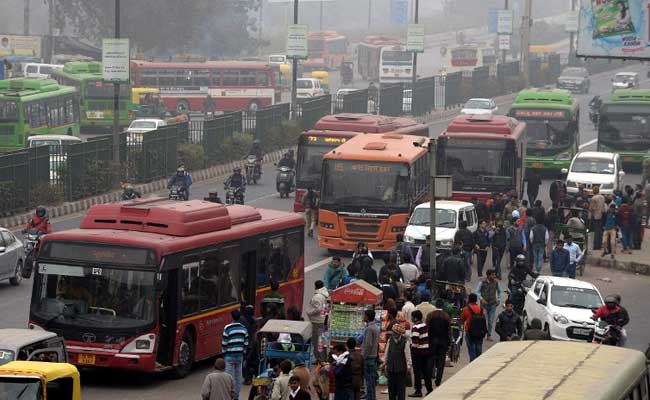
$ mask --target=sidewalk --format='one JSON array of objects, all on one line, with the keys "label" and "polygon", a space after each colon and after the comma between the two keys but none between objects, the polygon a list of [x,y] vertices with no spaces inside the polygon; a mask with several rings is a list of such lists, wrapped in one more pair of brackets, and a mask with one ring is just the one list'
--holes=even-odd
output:
[{"label": "sidewalk", "polygon": [[601,258],[602,250],[594,250],[590,249],[588,254],[587,261],[589,265],[597,266],[605,268],[616,269],[632,273],[636,273],[644,275],[650,275],[650,229],[645,228],[645,234],[641,246],[641,250],[632,250],[632,254],[621,254],[622,248],[617,246],[617,252],[613,260],[609,255]]}]

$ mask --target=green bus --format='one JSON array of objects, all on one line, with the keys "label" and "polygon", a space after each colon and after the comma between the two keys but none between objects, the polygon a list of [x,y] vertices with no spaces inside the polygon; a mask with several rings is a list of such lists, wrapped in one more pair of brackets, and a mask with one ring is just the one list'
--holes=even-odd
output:
[{"label": "green bus", "polygon": [[558,170],[569,167],[574,155],[578,152],[579,140],[579,104],[569,91],[560,89],[541,89],[535,88],[521,91],[517,96],[508,115],[526,123],[526,136],[527,140],[526,157],[526,169]]},{"label": "green bus", "polygon": [[[82,132],[89,133],[113,131],[114,83],[102,81],[101,62],[70,62],[65,64],[63,70],[53,71],[52,78],[61,84],[76,87],[80,95],[80,119]],[[128,127],[133,117],[133,104],[131,98],[131,84],[121,84],[120,89],[120,110],[119,117],[120,127]]]},{"label": "green bus", "polygon": [[78,95],[75,88],[59,85],[55,80],[46,80],[18,78],[19,79],[0,80],[0,151],[8,151],[20,149],[26,147],[28,136],[49,134],[70,135],[78,136],[80,128]]},{"label": "green bus", "polygon": [[648,158],[650,149],[650,89],[617,89],[613,94],[610,100],[604,102],[601,108],[598,129],[598,151],[619,153],[625,164],[632,164],[640,166],[644,158]]}]

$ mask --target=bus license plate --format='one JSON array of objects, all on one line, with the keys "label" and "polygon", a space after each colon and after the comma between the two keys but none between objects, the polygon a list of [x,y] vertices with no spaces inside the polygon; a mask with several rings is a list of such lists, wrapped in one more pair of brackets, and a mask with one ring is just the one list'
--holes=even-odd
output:
[{"label": "bus license plate", "polygon": [[532,168],[536,168],[539,169],[543,168],[543,163],[539,162],[536,162],[532,163]]},{"label": "bus license plate", "polygon": [[573,331],[573,333],[577,335],[588,336],[591,334],[591,330],[590,329],[578,328],[574,328]]},{"label": "bus license plate", "polygon": [[90,119],[103,119],[104,117],[104,112],[98,111],[87,111],[86,114],[87,118]]},{"label": "bus license plate", "polygon": [[95,363],[95,355],[91,354],[79,354],[77,360],[78,364],[90,365],[94,365]]}]

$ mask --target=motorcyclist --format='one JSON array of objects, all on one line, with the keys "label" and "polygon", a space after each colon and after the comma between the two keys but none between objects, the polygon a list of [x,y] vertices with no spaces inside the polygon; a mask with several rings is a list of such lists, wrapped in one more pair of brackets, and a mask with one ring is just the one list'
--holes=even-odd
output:
[{"label": "motorcyclist", "polygon": [[591,100],[589,103],[589,107],[593,110],[600,110],[600,109],[602,105],[602,101],[599,95],[595,95]]},{"label": "motorcyclist", "polygon": [[605,296],[605,304],[599,307],[594,313],[591,318],[595,320],[601,319],[616,329],[620,333],[619,342],[619,346],[621,341],[623,328],[622,327],[629,322],[629,315],[620,307],[618,298],[614,295]]},{"label": "motorcyclist", "polygon": [[183,164],[177,168],[176,174],[171,177],[166,188],[170,189],[174,186],[178,186],[182,195],[183,195],[184,200],[188,200],[190,194],[189,189],[192,184],[192,180],[190,175],[186,172]]},{"label": "motorcyclist", "polygon": [[516,256],[514,265],[508,276],[508,284],[509,288],[515,285],[521,285],[526,279],[530,275],[533,279],[537,278],[538,274],[532,271],[526,262],[526,255],[520,254]]},{"label": "motorcyclist", "polygon": [[255,155],[256,157],[256,163],[255,167],[256,169],[256,173],[261,174],[261,166],[264,156],[264,152],[262,148],[261,149],[261,144],[259,140],[255,139],[249,152],[248,155]]},{"label": "motorcyclist", "polygon": [[233,173],[224,183],[227,188],[233,189],[234,192],[237,193],[239,192],[242,196],[245,190],[246,182],[245,177],[242,175],[240,166],[233,169]]},{"label": "motorcyclist", "polygon": [[619,347],[624,347],[626,343],[627,339],[627,333],[625,327],[630,321],[629,314],[627,310],[621,305],[621,297],[619,294],[615,294],[612,296],[616,299],[617,303],[621,310],[621,320],[620,318],[621,326],[621,336],[619,342]]},{"label": "motorcyclist", "polygon": [[133,200],[137,198],[141,198],[141,193],[135,190],[133,186],[134,185],[132,185],[128,183],[123,186],[123,192],[121,196],[121,200],[125,201],[128,200]]},{"label": "motorcyclist", "polygon": [[36,229],[39,235],[43,234],[52,233],[52,228],[47,215],[47,209],[43,206],[38,206],[35,211],[35,214],[31,217],[30,221],[26,224],[22,232],[25,233],[32,229]]},{"label": "motorcyclist", "polygon": [[287,167],[291,169],[291,170],[295,169],[295,161],[291,158],[289,153],[288,152],[283,155],[282,159],[278,162],[277,166],[278,168],[283,167]]}]

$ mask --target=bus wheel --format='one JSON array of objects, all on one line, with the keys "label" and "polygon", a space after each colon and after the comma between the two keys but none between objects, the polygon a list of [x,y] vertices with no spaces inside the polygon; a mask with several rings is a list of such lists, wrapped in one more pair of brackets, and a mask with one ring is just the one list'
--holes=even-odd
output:
[{"label": "bus wheel", "polygon": [[189,111],[190,109],[189,102],[185,99],[181,99],[183,100],[179,100],[176,106],[176,111],[179,113],[184,113]]},{"label": "bus wheel", "polygon": [[194,357],[194,345],[191,333],[187,329],[183,336],[180,346],[179,351],[179,355],[178,364],[174,370],[174,377],[179,379],[186,377],[190,373],[193,359]]},{"label": "bus wheel", "polygon": [[258,100],[253,100],[248,106],[248,111],[251,112],[255,112],[260,108],[260,104]]}]

